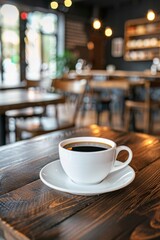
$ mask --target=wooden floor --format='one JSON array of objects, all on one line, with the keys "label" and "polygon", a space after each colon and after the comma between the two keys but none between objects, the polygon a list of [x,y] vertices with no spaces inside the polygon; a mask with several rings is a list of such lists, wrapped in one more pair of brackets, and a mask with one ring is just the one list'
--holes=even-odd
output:
[{"label": "wooden floor", "polygon": [[[101,114],[100,121],[100,125],[104,126],[108,126],[112,128],[118,130],[125,130],[124,127],[124,123],[121,117],[120,111],[117,109],[118,110],[114,110],[112,116],[112,125],[110,126],[108,120],[108,115],[107,111],[105,111]],[[85,112],[85,114],[86,115],[82,116],[82,111],[79,112],[78,118],[76,124],[78,126],[87,126],[92,124],[96,124],[96,113],[94,109],[92,109],[88,108]],[[143,115],[139,113],[139,114],[136,115],[137,131],[139,132],[143,132],[143,126],[144,122],[143,119]],[[160,114],[157,114],[159,115],[155,117],[154,132],[153,136],[154,135],[157,135],[159,138],[160,136],[160,123],[159,118],[160,120]],[[13,120],[11,120],[10,123],[10,127],[11,131],[8,139],[8,143],[12,143],[15,142],[14,125],[15,124]],[[49,107],[48,108],[48,114],[51,118],[54,114],[54,108],[55,107],[51,106]]]}]

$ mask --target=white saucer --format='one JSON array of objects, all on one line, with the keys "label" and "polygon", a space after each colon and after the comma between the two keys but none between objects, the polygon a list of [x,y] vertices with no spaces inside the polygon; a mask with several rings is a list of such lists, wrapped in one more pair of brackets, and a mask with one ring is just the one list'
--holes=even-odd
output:
[{"label": "white saucer", "polygon": [[[60,160],[56,160],[56,161],[50,163],[43,167],[40,172],[40,178],[44,184],[54,189],[65,192],[78,195],[98,195],[104,193],[111,192],[122,188],[128,185],[134,180],[135,176],[135,171],[129,166],[126,167],[120,170],[113,173],[110,173],[101,183],[93,185],[82,185],[74,183],[65,173],[61,166]],[[116,160],[116,164],[121,164],[121,162],[117,161]]]}]

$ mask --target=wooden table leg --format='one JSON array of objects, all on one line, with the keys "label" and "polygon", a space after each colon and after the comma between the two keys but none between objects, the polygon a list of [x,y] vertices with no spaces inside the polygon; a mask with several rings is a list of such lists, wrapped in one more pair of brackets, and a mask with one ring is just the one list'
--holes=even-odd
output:
[{"label": "wooden table leg", "polygon": [[5,114],[1,114],[3,115],[0,115],[0,146],[3,145],[7,144],[6,143],[6,138],[5,123]]}]

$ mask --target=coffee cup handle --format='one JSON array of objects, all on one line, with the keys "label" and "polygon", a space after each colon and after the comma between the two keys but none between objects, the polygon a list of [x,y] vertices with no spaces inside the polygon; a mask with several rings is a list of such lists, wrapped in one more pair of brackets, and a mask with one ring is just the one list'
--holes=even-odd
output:
[{"label": "coffee cup handle", "polygon": [[120,151],[124,151],[124,150],[128,152],[129,155],[126,161],[125,162],[121,162],[116,166],[115,164],[111,170],[111,172],[114,172],[121,169],[125,167],[131,162],[133,155],[132,151],[129,147],[125,146],[118,146],[116,149],[116,155],[115,159],[117,159],[117,157]]}]

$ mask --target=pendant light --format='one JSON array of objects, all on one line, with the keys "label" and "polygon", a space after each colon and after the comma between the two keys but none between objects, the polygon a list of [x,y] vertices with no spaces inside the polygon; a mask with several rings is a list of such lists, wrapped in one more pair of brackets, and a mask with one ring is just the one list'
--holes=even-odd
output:
[{"label": "pendant light", "polygon": [[147,14],[147,18],[149,21],[153,21],[155,18],[155,12],[154,11],[150,9],[151,10],[148,10]]}]

